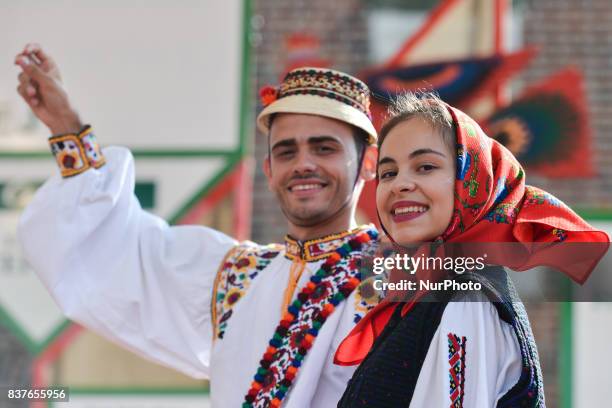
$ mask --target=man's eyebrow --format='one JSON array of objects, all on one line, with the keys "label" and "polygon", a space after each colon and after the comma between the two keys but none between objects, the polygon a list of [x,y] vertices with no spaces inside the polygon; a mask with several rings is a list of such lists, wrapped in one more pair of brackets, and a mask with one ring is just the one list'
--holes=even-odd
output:
[{"label": "man's eyebrow", "polygon": [[284,139],[273,144],[271,150],[274,150],[281,147],[293,147],[297,144],[295,139]]},{"label": "man's eyebrow", "polygon": [[314,144],[328,142],[341,143],[339,139],[335,137],[327,135],[321,135],[319,136],[312,136],[308,138],[308,143],[310,144]]},{"label": "man's eyebrow", "polygon": [[[330,142],[339,144],[342,142],[337,138],[332,136],[326,135],[322,135],[318,136],[311,136],[307,139],[308,144],[317,144],[321,143]],[[290,139],[285,139],[277,142],[272,146],[271,150],[275,150],[276,148],[285,147],[296,147],[297,143],[296,139],[292,138]]]}]

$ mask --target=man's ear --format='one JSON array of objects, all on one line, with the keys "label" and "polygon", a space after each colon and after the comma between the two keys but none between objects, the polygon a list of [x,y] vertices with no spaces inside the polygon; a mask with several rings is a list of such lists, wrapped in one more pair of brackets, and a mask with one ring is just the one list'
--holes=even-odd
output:
[{"label": "man's ear", "polygon": [[378,157],[378,148],[374,145],[368,145],[364,152],[363,162],[360,175],[365,181],[369,181],[375,178],[376,174],[377,163]]},{"label": "man's ear", "polygon": [[271,161],[270,156],[266,155],[263,162],[263,171],[267,179],[268,183],[268,187],[271,192],[271,188],[270,184],[272,175],[271,165]]}]

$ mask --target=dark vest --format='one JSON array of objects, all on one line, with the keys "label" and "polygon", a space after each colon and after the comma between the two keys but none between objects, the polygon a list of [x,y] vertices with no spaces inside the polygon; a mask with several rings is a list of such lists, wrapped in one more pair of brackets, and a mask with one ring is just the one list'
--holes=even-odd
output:
[{"label": "dark vest", "polygon": [[[358,407],[379,408],[388,408],[409,407],[423,363],[434,335],[439,325],[443,313],[449,301],[461,301],[464,294],[449,292],[431,292],[405,316],[401,317],[401,307],[397,307],[389,322],[351,379],[338,405],[339,408],[354,408]],[[478,282],[482,284],[482,291],[493,304],[498,312],[500,318],[512,326],[520,347],[522,359],[522,371],[518,381],[499,401],[496,407],[545,407],[542,377],[536,346],[526,312],[506,271],[502,268],[496,267],[477,273],[466,273],[452,277],[458,282]]]}]

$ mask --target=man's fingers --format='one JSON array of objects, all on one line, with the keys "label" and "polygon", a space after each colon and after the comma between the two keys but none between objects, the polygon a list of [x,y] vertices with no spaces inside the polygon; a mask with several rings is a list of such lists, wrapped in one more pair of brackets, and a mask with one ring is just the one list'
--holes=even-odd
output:
[{"label": "man's fingers", "polygon": [[22,83],[28,83],[32,80],[31,79],[26,73],[22,71],[22,72],[19,73],[18,78],[19,82]]},{"label": "man's fingers", "polygon": [[37,93],[35,86],[29,85],[27,86],[26,87],[26,94],[31,97],[35,96]]},{"label": "man's fingers", "polygon": [[31,96],[27,94],[27,87],[25,84],[21,84],[17,87],[17,91],[24,100],[32,107],[36,107],[40,104],[40,100],[39,98],[35,96]]},{"label": "man's fingers", "polygon": [[35,80],[39,82],[47,81],[48,79],[46,74],[28,57],[23,55],[18,57],[16,60],[16,64],[20,66],[25,74],[27,74],[30,78]]},{"label": "man's fingers", "polygon": [[39,60],[38,63],[43,64],[49,59],[49,56],[43,51],[41,46],[37,43],[28,43],[24,49],[24,53],[29,54],[34,54],[37,59]]},{"label": "man's fingers", "polygon": [[36,85],[25,72],[21,72],[18,77],[20,84],[23,88],[25,92],[25,94],[31,97],[35,96],[37,94],[37,90]]}]

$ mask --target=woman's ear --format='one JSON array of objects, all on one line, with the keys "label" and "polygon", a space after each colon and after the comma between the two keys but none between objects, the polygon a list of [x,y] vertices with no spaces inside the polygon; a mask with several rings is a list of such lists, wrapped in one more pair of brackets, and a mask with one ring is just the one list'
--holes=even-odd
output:
[{"label": "woman's ear", "polygon": [[364,152],[363,163],[361,169],[361,176],[365,181],[369,181],[375,178],[376,174],[377,163],[378,157],[378,148],[374,145],[370,145],[366,147]]}]

